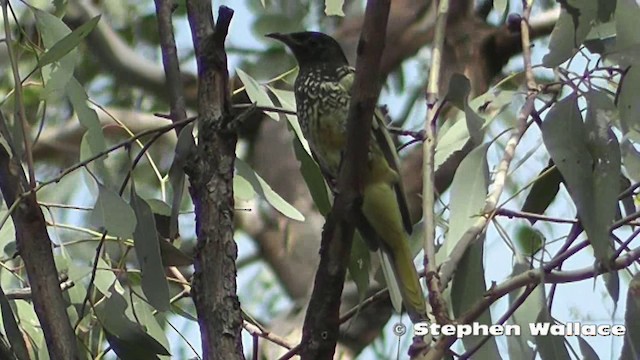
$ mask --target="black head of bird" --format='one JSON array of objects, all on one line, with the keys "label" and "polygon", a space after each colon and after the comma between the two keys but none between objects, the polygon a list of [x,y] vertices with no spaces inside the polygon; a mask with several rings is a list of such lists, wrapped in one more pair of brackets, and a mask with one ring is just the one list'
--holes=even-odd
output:
[{"label": "black head of bird", "polygon": [[348,62],[338,42],[330,36],[320,32],[304,31],[306,32],[287,33],[289,34],[275,33],[267,34],[266,36],[280,41],[286,45],[292,52],[301,68],[318,64],[347,65]]}]

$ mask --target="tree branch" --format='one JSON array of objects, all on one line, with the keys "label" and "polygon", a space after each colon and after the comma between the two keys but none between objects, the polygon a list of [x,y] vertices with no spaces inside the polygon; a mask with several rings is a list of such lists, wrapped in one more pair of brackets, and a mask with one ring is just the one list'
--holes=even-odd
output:
[{"label": "tree branch", "polygon": [[353,212],[360,206],[370,138],[369,132],[361,129],[371,129],[374,112],[381,87],[380,65],[389,13],[390,1],[375,1],[371,0],[367,2],[364,22],[359,44],[355,78],[352,90],[347,126],[347,145],[338,181],[338,193],[323,232],[319,264],[315,279],[314,287],[306,315],[303,329],[301,359],[332,359],[338,337],[340,321],[339,310],[346,272],[349,261],[354,231]]},{"label": "tree branch", "polygon": [[[184,88],[182,80],[173,29],[171,16],[175,5],[172,0],[155,0],[156,10],[162,55],[163,63],[166,76],[168,95],[170,101],[171,117],[172,121],[176,122],[187,118],[186,109],[186,102],[184,94]],[[176,134],[179,134],[182,127],[176,127]]]},{"label": "tree branch", "polygon": [[[45,337],[49,354],[52,359],[79,359],[75,335],[66,312],[67,304],[63,298],[51,247],[51,241],[48,234],[43,213],[37,202],[35,192],[30,191],[30,186],[19,160],[7,152],[5,146],[0,146],[0,189],[8,208],[12,208],[15,202],[20,202],[14,209],[11,215],[14,223],[18,251],[24,263],[32,292],[33,304]],[[4,117],[0,111],[0,134],[11,143],[11,136],[7,127]]]},{"label": "tree branch", "polygon": [[236,275],[237,246],[234,240],[234,209],[233,178],[237,135],[232,123],[227,59],[224,44],[233,12],[230,8],[223,6],[219,7],[218,20],[214,28],[210,0],[193,0],[186,3],[197,60],[199,81],[198,94],[198,114],[199,139],[196,151],[190,153],[185,170],[190,180],[190,192],[195,208],[197,242],[194,263],[192,293],[199,321],[204,359],[243,359],[241,336],[242,320],[237,292]]}]

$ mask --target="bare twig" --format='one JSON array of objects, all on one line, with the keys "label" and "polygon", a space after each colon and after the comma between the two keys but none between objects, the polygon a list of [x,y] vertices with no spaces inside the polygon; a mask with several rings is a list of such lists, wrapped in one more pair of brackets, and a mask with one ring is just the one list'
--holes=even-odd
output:
[{"label": "bare twig", "polygon": [[24,149],[29,177],[29,184],[31,188],[35,188],[35,176],[33,159],[33,155],[31,149],[31,142],[29,138],[28,123],[26,117],[26,113],[24,103],[21,80],[19,75],[18,62],[13,51],[11,35],[12,34],[9,19],[8,12],[9,0],[2,0],[0,3],[2,8],[5,37],[4,41],[7,47],[7,51],[13,76],[14,84],[15,105],[17,109],[18,117],[21,126],[24,145]]},{"label": "bare twig", "polygon": [[434,158],[437,141],[436,124],[438,115],[442,106],[442,102],[438,102],[438,94],[442,55],[444,44],[447,20],[449,9],[449,0],[441,0],[438,7],[434,43],[426,98],[427,104],[427,116],[424,126],[426,137],[423,147],[423,167],[424,171],[423,182],[422,203],[424,218],[424,227],[425,237],[423,245],[425,255],[423,262],[426,273],[425,280],[429,295],[429,301],[437,322],[443,324],[450,322],[444,300],[442,296],[440,280],[437,275],[437,265],[435,255],[435,215],[434,211],[435,199],[435,163]]},{"label": "bare twig", "polygon": [[[175,41],[171,17],[175,4],[173,0],[155,0],[156,9],[162,54],[163,63],[166,76],[167,86],[165,87],[169,93],[169,97],[172,121],[176,122],[187,118],[184,90]],[[180,132],[182,125],[176,128],[176,133]]]}]

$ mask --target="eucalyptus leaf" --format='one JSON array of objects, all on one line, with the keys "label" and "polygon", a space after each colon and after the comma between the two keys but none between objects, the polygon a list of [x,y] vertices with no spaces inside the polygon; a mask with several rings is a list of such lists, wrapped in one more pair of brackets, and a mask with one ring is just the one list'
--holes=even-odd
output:
[{"label": "eucalyptus leaf", "polygon": [[114,191],[98,183],[99,194],[91,214],[91,219],[94,224],[99,227],[107,230],[108,234],[123,238],[130,238],[134,231],[137,223],[135,214],[131,206]]},{"label": "eucalyptus leaf", "polygon": [[284,215],[294,220],[304,221],[304,216],[296,209],[275,192],[272,189],[250,166],[240,159],[236,159],[235,165],[236,169],[236,176],[240,176],[247,180],[252,186],[255,192],[262,196],[266,201],[278,211]]},{"label": "eucalyptus leaf", "polygon": [[457,243],[466,231],[477,221],[476,217],[481,215],[485,202],[487,193],[489,177],[489,171],[486,158],[486,155],[489,144],[485,144],[478,147],[468,154],[457,169],[452,182],[451,189],[449,232],[444,243],[445,254],[449,255]]},{"label": "eucalyptus leaf", "polygon": [[[240,69],[236,69],[238,76],[244,85],[245,86],[245,90],[250,100],[258,106],[273,107],[274,105],[263,86],[259,84],[256,80]],[[265,112],[269,117],[275,120],[279,120],[278,115],[272,112]]]}]

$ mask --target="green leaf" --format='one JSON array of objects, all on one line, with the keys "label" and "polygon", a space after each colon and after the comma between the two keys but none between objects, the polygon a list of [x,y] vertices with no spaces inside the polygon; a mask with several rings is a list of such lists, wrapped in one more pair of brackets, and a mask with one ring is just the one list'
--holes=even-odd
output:
[{"label": "green leaf", "polygon": [[234,197],[241,200],[248,201],[253,199],[256,194],[251,184],[247,180],[242,177],[238,176],[233,176],[233,185]]},{"label": "green leaf", "polygon": [[[550,160],[548,165],[540,172],[524,202],[522,209],[522,211],[542,215],[555,198],[558,192],[563,179],[561,173],[551,160]],[[537,219],[529,219],[531,224],[535,223]]]},{"label": "green leaf", "polygon": [[636,67],[632,66],[625,74],[621,81],[617,102],[617,106],[619,111],[622,131],[626,134],[633,130],[637,132],[640,131],[640,120],[638,116],[640,113],[640,103],[637,99],[637,96],[640,92],[640,67]]},{"label": "green leaf", "polygon": [[[276,97],[280,103],[282,108],[288,110],[292,111],[296,111],[296,106],[294,93],[291,91],[286,91],[277,89],[267,86],[267,87]],[[307,153],[311,156],[311,151],[307,140],[302,132],[297,116],[289,114],[285,114],[285,117],[289,123],[291,128]]]},{"label": "green leaf", "polygon": [[[51,100],[55,100],[59,98],[64,94],[66,85],[72,77],[74,69],[79,57],[77,49],[73,49],[58,60],[56,66],[50,65],[46,66],[42,69],[45,86],[42,95],[44,99]],[[33,7],[30,7],[34,13],[36,24],[44,44],[46,48],[50,49],[59,41],[72,32],[62,20],[51,14]]]},{"label": "green leaf", "polygon": [[123,360],[146,359],[158,359],[158,354],[163,355],[171,355],[164,346],[144,331],[140,325],[128,319],[125,315],[125,311],[127,308],[127,302],[113,287],[109,292],[104,301],[96,307],[96,315],[103,326],[107,340],[118,357]]},{"label": "green leaf", "polygon": [[[469,246],[460,261],[452,280],[451,297],[451,302],[453,314],[457,318],[464,313],[473,307],[477,301],[481,300],[486,292],[485,275],[485,270],[483,264],[483,250],[485,239],[483,235],[482,237]],[[474,358],[483,359],[502,359],[499,353],[495,337],[491,337],[488,342],[481,346],[474,355]],[[469,335],[462,338],[466,351],[473,348],[485,338],[481,335]],[[492,325],[490,310],[486,309],[475,321],[481,324]]]},{"label": "green leaf", "polygon": [[579,336],[578,335],[578,340],[579,346],[582,356],[582,360],[600,360],[600,359],[596,352],[583,337]]},{"label": "green leaf", "polygon": [[[632,214],[636,212],[636,208],[634,199],[633,194],[628,194],[630,195],[623,197],[620,201],[624,209],[627,216]],[[621,174],[620,181],[620,191],[621,193],[631,187],[631,181],[625,176]]]},{"label": "green leaf", "polygon": [[86,154],[87,157],[99,154],[106,149],[106,142],[102,130],[102,126],[97,115],[96,111],[89,107],[87,104],[88,97],[85,90],[82,86],[73,76],[69,81],[66,87],[66,94],[76,113],[79,121],[88,131],[87,139],[90,150],[90,154]]},{"label": "green leaf", "polygon": [[458,73],[454,73],[451,77],[446,95],[445,96],[445,100],[450,102],[454,105],[459,109],[464,110],[471,89],[469,80],[463,75]]},{"label": "green leaf", "polygon": [[[538,351],[542,360],[558,360],[571,359],[567,349],[564,344],[564,337],[549,334],[543,335],[540,334],[535,337]],[[548,323],[552,325],[556,323],[556,322],[551,316],[546,305],[541,309],[535,323]]]},{"label": "green leaf", "polygon": [[82,40],[96,27],[102,15],[98,15],[77,28],[58,41],[45,52],[39,59],[39,66],[41,67],[57,61],[77,47]]},{"label": "green leaf", "polygon": [[240,176],[247,180],[252,186],[255,192],[262,196],[268,203],[285,216],[297,221],[304,221],[304,217],[300,212],[287,202],[275,192],[271,188],[250,166],[240,159],[236,159],[235,165],[236,169],[236,176]]},{"label": "green leaf", "polygon": [[603,23],[611,20],[615,12],[617,6],[617,1],[605,0],[598,0],[598,20]]},{"label": "green leaf", "polygon": [[[466,119],[462,121],[463,114],[461,112],[453,125],[445,131],[438,134],[438,140],[435,157],[435,167],[436,171],[454,154],[462,149],[469,140],[470,136],[469,126],[471,126],[471,131],[475,132],[477,127],[477,119]],[[485,121],[483,126],[486,126],[513,101],[513,97],[516,96],[516,92],[491,89],[484,94],[474,99],[468,103],[469,109],[473,109],[476,114]],[[474,133],[474,141],[477,139]]]},{"label": "green leaf", "polygon": [[159,311],[167,311],[169,308],[169,293],[168,284],[165,275],[163,264],[161,259],[160,244],[157,233],[155,221],[151,208],[135,191],[134,183],[132,181],[131,192],[131,205],[135,213],[137,221],[133,235],[135,251],[142,275],[142,289],[147,299],[152,306]]},{"label": "green leaf", "polygon": [[166,267],[171,266],[189,266],[193,264],[193,258],[189,256],[168,241],[163,239],[159,239],[161,257],[162,261],[162,265]]},{"label": "green leaf", "polygon": [[[250,100],[258,106],[273,107],[274,105],[264,88],[254,79],[250,76],[240,69],[236,69],[237,74],[244,85],[245,86],[245,90]],[[278,114],[271,112],[265,112],[268,116],[275,120],[279,120]]]},{"label": "green leaf", "polygon": [[493,6],[500,16],[500,17],[504,17],[508,8],[508,1],[506,0],[493,0]]},{"label": "green leaf", "polygon": [[[13,307],[16,318],[20,320],[20,325],[24,334],[23,338],[30,342],[30,355],[35,352],[39,355],[38,358],[43,359],[48,359],[47,349],[42,328],[35,312],[33,304],[24,300],[17,300],[13,302]],[[30,359],[35,358],[35,356],[31,356],[25,359]],[[39,356],[45,354],[44,358]]]},{"label": "green leaf", "polygon": [[516,243],[520,252],[521,253],[526,256],[532,256],[536,254],[543,246],[545,242],[545,237],[539,230],[525,224],[522,224],[516,227],[515,233]]},{"label": "green leaf", "polygon": [[614,312],[617,307],[618,299],[619,301],[620,284],[619,275],[617,271],[611,271],[603,274],[603,279],[606,288],[613,301],[614,305]]},{"label": "green leaf", "polygon": [[169,230],[170,239],[175,239],[178,233],[178,217],[184,191],[184,187],[186,176],[184,170],[187,160],[191,153],[195,150],[196,146],[193,134],[194,123],[191,123],[182,128],[179,134],[174,153],[174,158],[169,171],[169,181],[171,185],[172,191],[171,213],[170,220],[170,232]]},{"label": "green leaf", "polygon": [[[542,285],[538,285],[525,300],[515,311],[513,315],[508,319],[508,324],[514,325],[518,325],[522,331],[520,336],[511,336],[507,337],[508,352],[511,359],[520,359],[518,358],[530,359],[534,359],[534,350],[530,347],[529,343],[535,344],[535,339],[530,330],[529,324],[536,322],[536,319],[542,308],[546,306],[544,299],[544,293]],[[516,258],[512,273],[510,277],[512,278],[520,274],[529,270],[529,265],[521,258]],[[509,293],[509,304],[513,304],[524,292],[525,288],[523,287]]]},{"label": "green leaf", "polygon": [[300,170],[314,202],[320,213],[324,216],[328,214],[331,208],[328,191],[323,177],[318,165],[315,161],[303,148],[303,146],[297,138],[292,140],[296,157],[300,163]]},{"label": "green leaf", "polygon": [[179,305],[175,302],[171,304],[171,309],[173,313],[178,315],[188,320],[195,322],[197,322],[197,315],[191,313],[184,309]]},{"label": "green leaf", "polygon": [[487,193],[489,177],[489,171],[486,159],[486,155],[489,144],[483,144],[470,152],[460,164],[454,176],[451,187],[450,194],[450,210],[449,231],[444,245],[445,253],[448,256],[463,235],[476,221],[476,217],[481,215],[485,202]]},{"label": "green leaf", "polygon": [[615,15],[616,33],[616,48],[619,50],[627,49],[640,43],[640,32],[638,32],[638,20],[640,17],[640,7],[635,0],[617,0],[616,3]]},{"label": "green leaf", "polygon": [[99,194],[91,214],[91,221],[97,226],[101,228],[105,228],[110,235],[125,238],[130,238],[136,227],[136,218],[133,209],[114,191],[98,184]]},{"label": "green leaf", "polygon": [[563,63],[575,54],[589,33],[597,16],[598,10],[597,0],[567,0],[562,2],[562,11],[558,20],[551,34],[549,46],[549,51],[543,58],[543,66],[550,68],[555,67]]},{"label": "green leaf", "polygon": [[[615,219],[620,190],[621,158],[620,147],[616,136],[611,128],[612,118],[610,111],[614,108],[608,96],[601,92],[591,90],[585,96],[587,103],[587,115],[585,121],[585,128],[587,132],[587,145],[594,160],[593,177],[594,208],[595,222],[590,225],[598,230],[600,237],[595,238],[602,242],[593,246],[600,248],[599,254],[602,261],[610,254],[609,228]],[[595,229],[590,231],[593,235]],[[592,245],[595,240],[591,239]]]},{"label": "green leaf", "polygon": [[620,357],[621,360],[634,360],[640,358],[640,271],[634,275],[629,284],[626,302],[625,323],[626,329],[626,333],[624,337],[624,341]]},{"label": "green leaf", "polygon": [[[608,129],[602,136],[597,136],[593,133],[597,127],[593,123],[597,120],[591,120],[589,130],[584,123],[577,104],[577,96],[573,93],[554,105],[549,111],[542,125],[542,132],[545,145],[551,157],[563,176],[565,183],[578,211],[578,215],[593,247],[597,259],[608,263],[608,259],[611,254],[611,247],[607,230],[615,215],[615,208],[617,201],[619,170],[619,152],[617,162],[614,147],[618,147],[617,142]],[[613,191],[603,187],[610,186],[607,176],[613,178],[616,183],[613,187]],[[587,140],[587,136],[596,136],[596,139]],[[609,195],[615,192],[614,199]],[[612,171],[605,175],[604,171]],[[616,165],[618,169],[615,173]]]},{"label": "green leaf", "polygon": [[9,302],[1,287],[0,289],[0,309],[2,316],[3,327],[7,338],[11,346],[11,349],[18,359],[30,359],[29,353],[22,333],[19,328]]},{"label": "green leaf", "polygon": [[345,16],[344,11],[343,13],[344,0],[325,0],[325,14],[328,16],[341,16],[341,17]]},{"label": "green leaf", "polygon": [[[97,267],[96,276],[94,283],[95,288],[99,290],[103,295],[108,295],[111,288],[115,288],[122,291],[122,287],[115,275],[110,264],[104,259],[101,256],[98,260],[97,265],[93,265]],[[92,268],[86,267],[85,276],[89,276]]]}]

